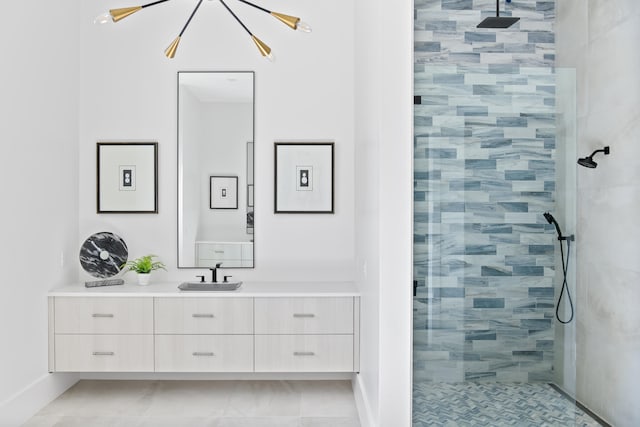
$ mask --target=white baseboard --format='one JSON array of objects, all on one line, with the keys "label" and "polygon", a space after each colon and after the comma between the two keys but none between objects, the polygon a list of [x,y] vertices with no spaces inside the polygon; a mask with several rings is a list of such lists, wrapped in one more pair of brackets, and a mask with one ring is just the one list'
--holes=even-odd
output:
[{"label": "white baseboard", "polygon": [[73,374],[46,374],[16,393],[5,401],[0,403],[0,427],[17,427],[24,423],[41,409],[77,382],[78,380],[77,376]]},{"label": "white baseboard", "polygon": [[77,374],[79,380],[141,380],[158,381],[171,380],[194,381],[200,380],[223,381],[252,381],[271,380],[278,381],[315,380],[352,380],[352,373],[259,373],[251,372],[249,373],[81,373]]},{"label": "white baseboard", "polygon": [[361,427],[374,427],[377,425],[371,409],[370,401],[368,397],[365,389],[362,383],[361,375],[355,373],[353,376],[352,382],[356,404],[360,420]]}]

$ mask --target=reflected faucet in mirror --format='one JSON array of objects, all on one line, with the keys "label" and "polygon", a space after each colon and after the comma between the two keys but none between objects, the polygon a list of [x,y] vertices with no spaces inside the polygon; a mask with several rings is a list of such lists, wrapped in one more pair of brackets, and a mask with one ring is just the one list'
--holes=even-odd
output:
[{"label": "reflected faucet in mirror", "polygon": [[227,268],[253,268],[254,264],[254,93],[254,72],[184,72],[178,72],[178,268],[211,268],[215,280],[215,269],[220,262]]}]

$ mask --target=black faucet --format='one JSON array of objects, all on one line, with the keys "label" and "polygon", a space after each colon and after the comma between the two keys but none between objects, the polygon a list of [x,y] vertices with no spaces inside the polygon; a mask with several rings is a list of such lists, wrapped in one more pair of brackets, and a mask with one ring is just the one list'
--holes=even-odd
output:
[{"label": "black faucet", "polygon": [[220,268],[222,264],[223,263],[216,263],[215,267],[210,269],[212,273],[212,283],[216,283],[217,281],[217,268]]}]

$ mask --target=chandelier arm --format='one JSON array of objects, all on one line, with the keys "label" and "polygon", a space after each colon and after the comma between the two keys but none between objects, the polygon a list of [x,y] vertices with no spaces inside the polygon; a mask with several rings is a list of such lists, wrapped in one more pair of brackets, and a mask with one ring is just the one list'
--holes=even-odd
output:
[{"label": "chandelier arm", "polygon": [[253,35],[249,29],[246,26],[238,17],[229,7],[224,1],[225,0],[219,0],[228,11],[238,22],[245,30],[249,35],[253,37]]},{"label": "chandelier arm", "polygon": [[[179,34],[179,37],[182,37],[183,34],[190,23],[192,19],[196,13],[201,4],[203,0],[199,0],[197,4],[187,21]],[[166,0],[160,0],[163,1],[168,1]]]},{"label": "chandelier arm", "polygon": [[309,25],[301,21],[299,17],[287,15],[282,13],[274,12],[253,3],[247,0],[237,0],[240,2],[253,7],[271,15],[286,25],[290,28],[294,30],[299,30],[305,32],[310,32],[311,30]]},{"label": "chandelier arm", "polygon": [[267,13],[271,14],[271,11],[267,9],[250,2],[246,0],[237,0],[239,1],[246,4],[258,9]]},{"label": "chandelier arm", "polygon": [[168,1],[170,0],[159,0],[152,2],[141,6],[141,8],[144,8],[152,6]]}]

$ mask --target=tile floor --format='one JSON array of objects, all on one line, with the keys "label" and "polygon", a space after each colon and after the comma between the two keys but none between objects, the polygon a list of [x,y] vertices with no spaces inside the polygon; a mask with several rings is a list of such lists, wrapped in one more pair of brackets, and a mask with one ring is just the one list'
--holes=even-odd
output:
[{"label": "tile floor", "polygon": [[136,427],[140,426],[213,427],[360,427],[350,381],[109,381],[101,380],[79,382],[40,411],[26,423],[24,427],[50,427],[101,426]]},{"label": "tile floor", "polygon": [[488,426],[497,427],[571,427],[575,426],[586,427],[599,427],[600,424],[549,385],[544,383],[481,383],[473,382],[451,383],[418,382],[414,384],[413,405],[413,427],[439,427],[443,426],[468,427]]}]

